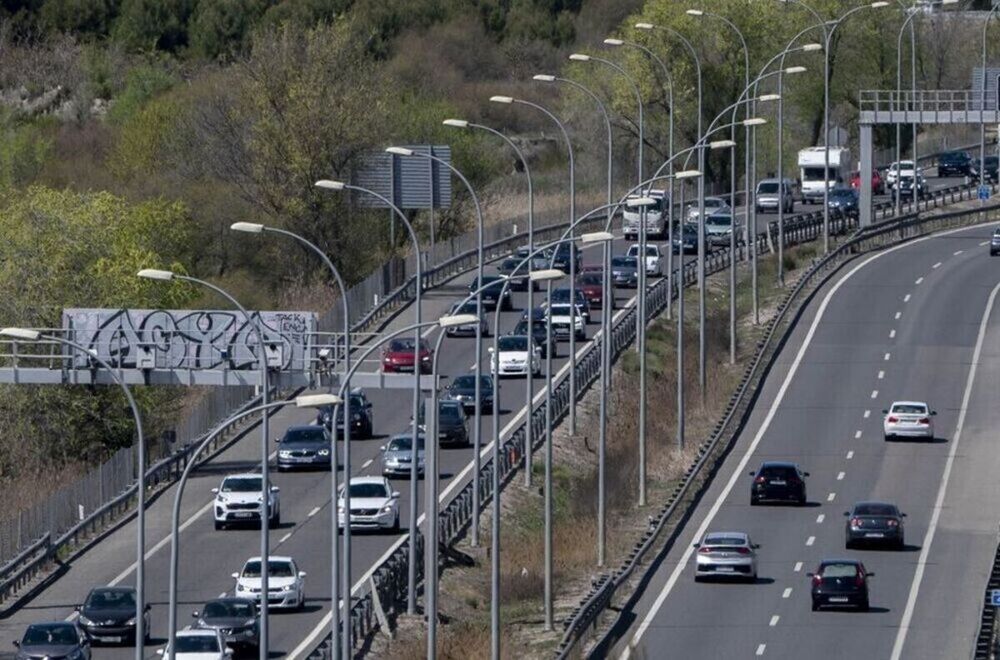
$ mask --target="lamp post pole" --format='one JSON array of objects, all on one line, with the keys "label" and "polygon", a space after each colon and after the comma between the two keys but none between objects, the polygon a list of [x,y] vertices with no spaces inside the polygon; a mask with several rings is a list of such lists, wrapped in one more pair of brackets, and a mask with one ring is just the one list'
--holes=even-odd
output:
[{"label": "lamp post pole", "polygon": [[[987,36],[989,24],[991,19],[1000,12],[1000,4],[994,3],[983,24],[981,54],[981,62],[983,78],[982,89],[982,111],[985,111],[987,99]],[[980,185],[985,185],[986,177],[985,160],[986,156],[985,137],[985,123],[981,123],[981,129],[980,152],[980,166],[979,171]],[[1000,132],[998,132],[998,144],[1000,144]],[[1000,106],[996,109],[1000,112]],[[985,204],[984,200],[981,204]]]}]

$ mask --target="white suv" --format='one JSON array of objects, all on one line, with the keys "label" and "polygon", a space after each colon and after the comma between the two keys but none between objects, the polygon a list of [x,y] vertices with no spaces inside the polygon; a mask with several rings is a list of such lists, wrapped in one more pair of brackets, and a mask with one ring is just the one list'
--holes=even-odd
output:
[{"label": "white suv", "polygon": [[[305,571],[300,571],[292,558],[285,556],[271,556],[268,560],[268,603],[270,608],[291,609],[301,609],[305,603],[304,586]],[[260,557],[252,557],[246,561],[242,570],[231,575],[236,581],[234,596],[254,601],[259,603],[261,598],[261,573],[262,563]]]},{"label": "white suv", "polygon": [[[647,275],[662,276],[661,263],[662,254],[659,246],[655,244],[646,244],[646,250],[645,263]],[[631,257],[638,257],[641,245],[633,244],[629,248],[626,256]]]},{"label": "white suv", "polygon": [[[262,478],[261,473],[246,473],[226,476],[219,487],[211,490],[215,495],[214,508],[215,530],[223,529],[232,524],[245,523],[260,524],[262,498],[261,494]],[[280,511],[279,488],[271,485],[269,495],[269,527],[274,528],[280,524]]]}]

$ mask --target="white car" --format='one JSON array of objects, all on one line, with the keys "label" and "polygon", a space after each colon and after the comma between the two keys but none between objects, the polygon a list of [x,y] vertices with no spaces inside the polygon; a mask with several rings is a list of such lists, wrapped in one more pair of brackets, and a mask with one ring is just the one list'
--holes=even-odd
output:
[{"label": "white car", "polygon": [[933,439],[935,435],[933,419],[937,412],[931,410],[925,402],[905,401],[897,401],[892,404],[889,409],[883,410],[884,418],[883,425],[885,441],[897,437],[909,437]]},{"label": "white car", "polygon": [[[655,244],[648,244],[647,242],[645,259],[646,275],[661,276],[662,274],[661,264],[662,258],[662,253],[659,246]],[[631,257],[638,257],[641,245],[635,244],[629,247],[626,256]]]},{"label": "white car", "polygon": [[711,577],[728,578],[738,578],[756,581],[757,575],[757,561],[756,550],[760,547],[751,541],[749,535],[743,532],[715,532],[706,534],[701,543],[694,543],[694,547],[698,550],[696,560],[695,581]]},{"label": "white car", "polygon": [[555,303],[550,306],[545,306],[547,316],[551,314],[552,334],[558,340],[569,340],[571,331],[575,334],[577,341],[586,341],[585,319],[582,311],[578,305],[566,303]]},{"label": "white car", "polygon": [[[399,507],[399,492],[394,491],[388,479],[380,476],[363,476],[351,478],[349,486],[351,499],[350,520],[351,529],[387,529],[395,532],[399,531],[400,518]],[[345,526],[344,488],[342,485],[338,498],[338,524],[341,529]]]},{"label": "white car", "polygon": [[[219,487],[212,489],[215,499],[213,508],[214,512],[215,530],[223,529],[232,524],[248,523],[260,524],[262,496],[261,497],[262,477],[261,473],[244,473],[226,476]],[[269,526],[273,528],[280,524],[280,509],[279,488],[271,485],[268,504]]]},{"label": "white car", "polygon": [[[176,660],[225,660],[233,656],[233,651],[226,646],[219,632],[215,630],[199,629],[189,629],[176,632],[175,645],[173,656]],[[166,657],[171,656],[169,647],[157,650],[157,654]]]},{"label": "white car", "polygon": [[904,160],[892,163],[887,169],[885,179],[887,186],[891,189],[895,187],[900,176],[909,177],[913,178],[915,167],[913,160]]},{"label": "white car", "polygon": [[[281,609],[301,609],[305,603],[304,586],[305,571],[300,571],[292,558],[285,556],[270,556],[268,562],[268,603],[270,608]],[[259,602],[261,598],[261,560],[259,556],[248,559],[239,573],[233,573],[232,576],[236,582],[233,596]]]},{"label": "white car", "polygon": [[[532,337],[524,335],[506,335],[497,340],[497,357],[495,362],[493,356],[494,348],[489,346],[491,372],[492,376],[524,375],[530,372],[534,377],[541,373],[541,349]],[[553,334],[555,334],[555,324],[553,319]]]},{"label": "white car", "polygon": [[[704,204],[706,217],[720,210],[729,208],[729,205],[724,198],[711,196],[705,197]],[[687,215],[687,222],[696,222],[699,218],[699,205],[696,199],[688,206]]]},{"label": "white car", "polygon": [[733,225],[733,216],[731,210],[727,207],[708,216],[705,223],[705,235],[708,243],[715,246],[720,245],[728,246],[732,237]]}]

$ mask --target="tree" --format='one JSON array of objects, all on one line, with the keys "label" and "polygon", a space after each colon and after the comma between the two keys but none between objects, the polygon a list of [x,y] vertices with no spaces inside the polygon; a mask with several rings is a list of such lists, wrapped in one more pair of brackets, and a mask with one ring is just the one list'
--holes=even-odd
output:
[{"label": "tree", "polygon": [[137,51],[160,50],[176,52],[188,45],[188,22],[198,0],[123,0],[120,13],[115,23],[114,30],[115,37],[129,48]]}]

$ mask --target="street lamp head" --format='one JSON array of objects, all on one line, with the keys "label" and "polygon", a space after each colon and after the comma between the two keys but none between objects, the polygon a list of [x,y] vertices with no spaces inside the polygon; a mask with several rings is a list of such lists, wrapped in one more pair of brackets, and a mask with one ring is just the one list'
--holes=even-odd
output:
[{"label": "street lamp head", "polygon": [[35,330],[17,327],[0,328],[0,336],[1,336],[13,339],[18,339],[32,341],[36,341],[40,338],[41,333]]},{"label": "street lamp head", "polygon": [[732,140],[727,139],[721,140],[709,142],[709,148],[713,150],[722,149],[733,148],[736,146],[736,142]]},{"label": "street lamp head", "polygon": [[701,10],[693,9],[689,9],[684,12],[688,15],[695,17],[700,17],[704,15],[704,12]]},{"label": "street lamp head", "polygon": [[344,190],[346,184],[340,181],[330,180],[319,180],[313,185],[320,188],[338,191]]},{"label": "street lamp head", "polygon": [[613,234],[609,232],[600,231],[598,232],[593,232],[581,234],[579,238],[582,244],[592,244],[612,241],[614,238]]},{"label": "street lamp head", "polygon": [[238,222],[231,224],[230,229],[236,231],[257,234],[262,233],[265,225],[257,223],[241,222]]},{"label": "street lamp head", "polygon": [[941,0],[940,4],[945,5],[949,5],[958,4],[959,0]]},{"label": "street lamp head", "polygon": [[512,104],[514,100],[513,97],[500,95],[490,96],[490,101],[495,103],[508,104]]},{"label": "street lamp head", "polygon": [[793,66],[785,69],[784,72],[786,74],[798,74],[807,71],[806,67],[800,66]]},{"label": "street lamp head", "polygon": [[533,80],[543,82],[554,82],[556,78],[554,75],[542,74],[537,74],[533,76]]},{"label": "street lamp head", "polygon": [[385,152],[395,155],[404,156],[414,156],[414,150],[402,147],[393,147],[385,148]]},{"label": "street lamp head", "polygon": [[698,170],[682,170],[674,174],[674,179],[680,179],[697,178],[702,176],[702,172]]},{"label": "street lamp head", "polygon": [[560,279],[566,276],[566,273],[561,270],[555,269],[545,269],[533,271],[529,274],[529,280],[532,282],[552,281]]},{"label": "street lamp head", "polygon": [[155,269],[142,269],[137,274],[138,277],[149,279],[165,281],[172,281],[175,274],[170,271]]},{"label": "street lamp head", "polygon": [[822,50],[823,46],[818,43],[808,43],[801,46],[799,50],[806,52],[812,52]]},{"label": "street lamp head", "polygon": [[884,7],[889,6],[890,2],[881,1],[877,1],[879,2],[874,2],[869,5],[871,9],[872,8],[875,9]]},{"label": "street lamp head", "polygon": [[332,394],[316,394],[312,395],[302,395],[294,398],[296,407],[301,408],[319,408],[324,406],[337,405],[343,403],[343,399],[339,396]]},{"label": "street lamp head", "polygon": [[459,128],[467,128],[469,124],[468,120],[454,119],[445,119],[442,123],[443,125],[448,126]]},{"label": "street lamp head", "polygon": [[603,40],[604,45],[615,46],[621,46],[625,43],[623,40],[615,38],[607,38]]},{"label": "street lamp head", "polygon": [[569,59],[573,61],[587,62],[591,60],[591,57],[588,55],[580,53],[574,53],[569,55]]},{"label": "street lamp head", "polygon": [[455,314],[453,315],[446,315],[439,318],[438,323],[439,327],[444,328],[467,325],[474,325],[480,322],[479,316],[472,314]]},{"label": "street lamp head", "polygon": [[634,24],[634,28],[642,30],[651,30],[655,27],[653,24],[644,22],[639,22]]},{"label": "street lamp head", "polygon": [[650,197],[639,197],[626,200],[626,206],[630,208],[643,207],[651,206],[656,204],[657,200]]},{"label": "street lamp head", "polygon": [[759,96],[757,100],[761,102],[767,102],[780,100],[782,98],[780,94],[766,94]]},{"label": "street lamp head", "polygon": [[742,121],[742,126],[757,126],[766,124],[768,120],[758,117],[747,119]]}]

